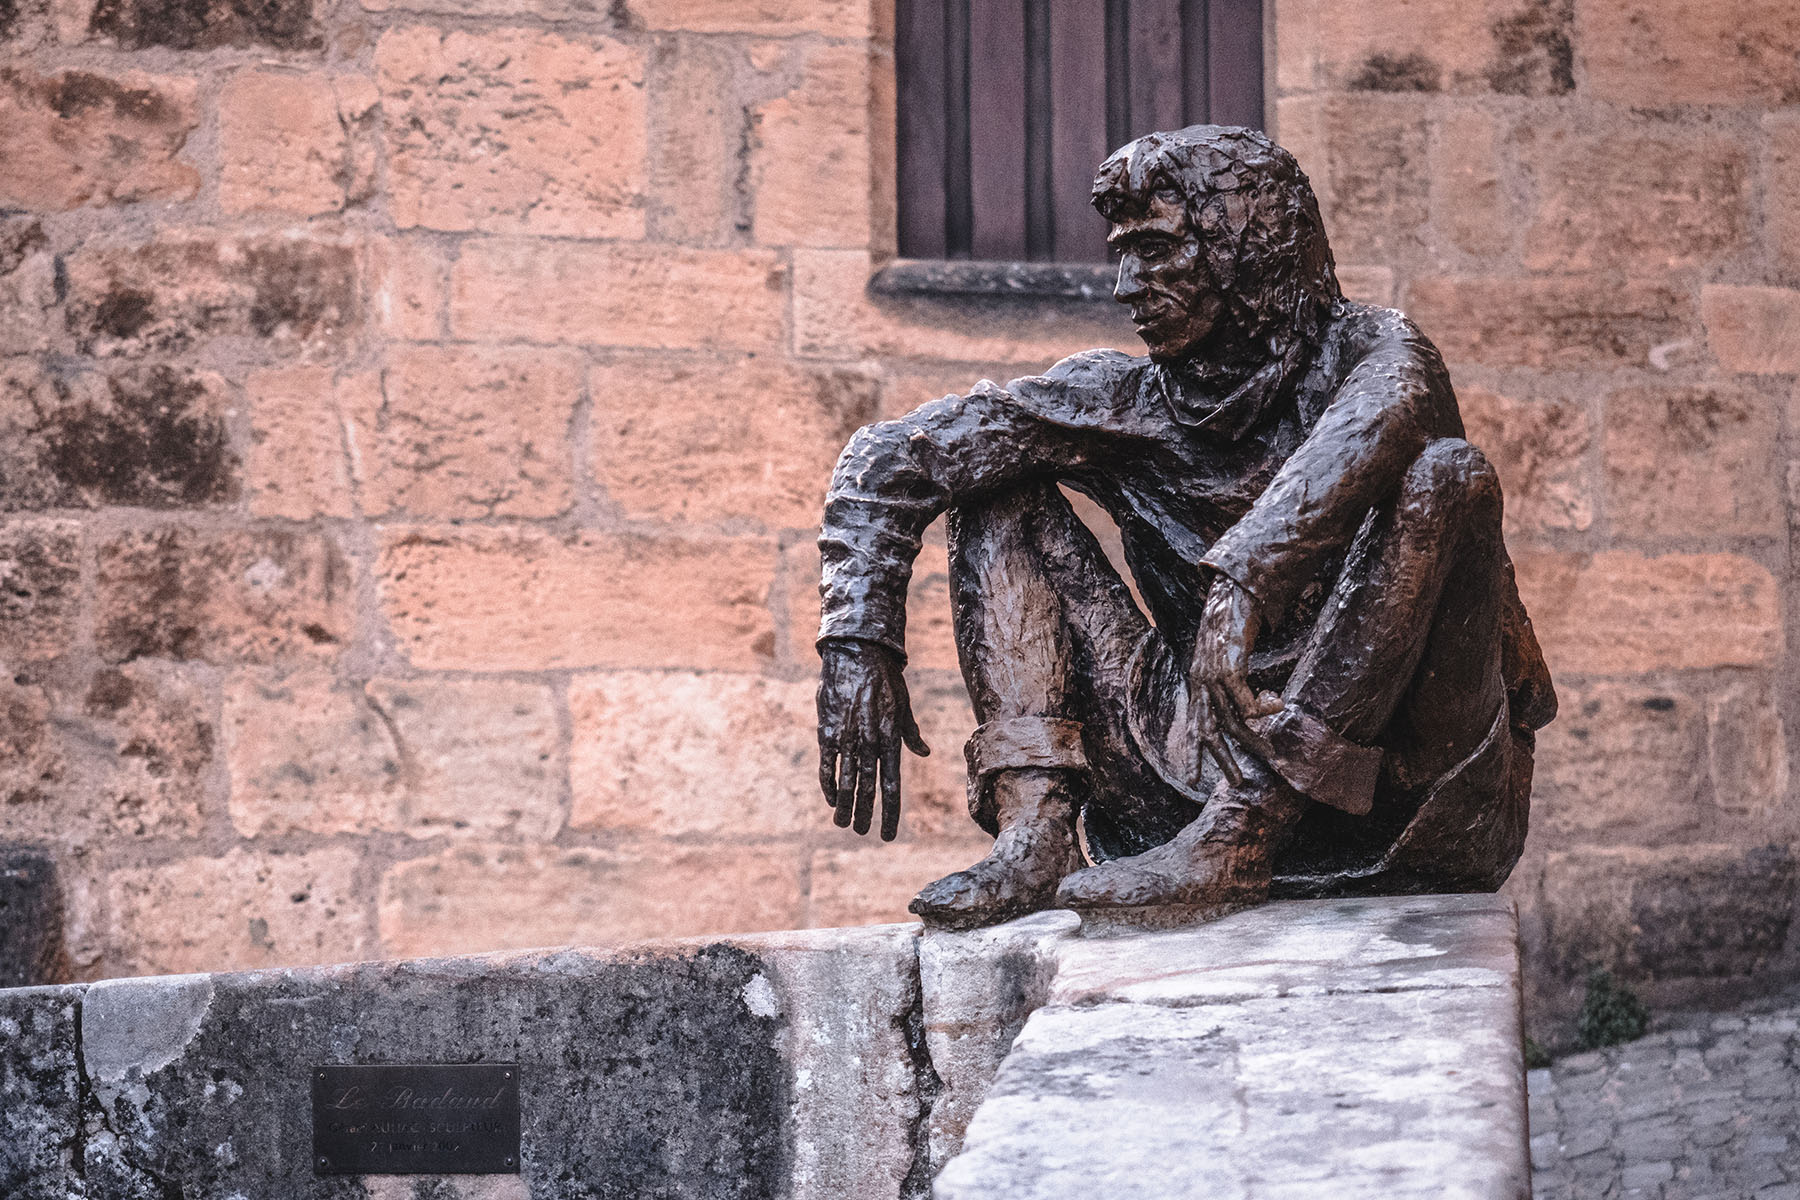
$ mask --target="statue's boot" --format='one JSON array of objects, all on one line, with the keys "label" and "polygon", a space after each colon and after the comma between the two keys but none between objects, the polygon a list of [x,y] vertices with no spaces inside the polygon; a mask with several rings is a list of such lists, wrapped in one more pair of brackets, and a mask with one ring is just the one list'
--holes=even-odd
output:
[{"label": "statue's boot", "polygon": [[1077,776],[1066,770],[1018,768],[997,772],[991,785],[999,831],[992,850],[981,862],[927,885],[908,906],[929,925],[966,930],[1052,907],[1059,882],[1083,864],[1075,834]]},{"label": "statue's boot", "polygon": [[1305,808],[1306,800],[1278,778],[1260,773],[1237,787],[1221,781],[1200,816],[1168,842],[1143,853],[1092,866],[1066,877],[1057,892],[1056,905],[1096,914],[1126,910],[1164,910],[1169,920],[1220,915],[1265,902],[1269,895],[1274,854]]}]

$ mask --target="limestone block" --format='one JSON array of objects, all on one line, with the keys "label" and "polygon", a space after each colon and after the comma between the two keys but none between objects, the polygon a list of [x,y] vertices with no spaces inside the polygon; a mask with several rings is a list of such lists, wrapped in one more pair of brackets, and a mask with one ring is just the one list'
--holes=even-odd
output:
[{"label": "limestone block", "polygon": [[920,976],[923,988],[925,1044],[942,1087],[926,1119],[926,1147],[934,1175],[961,1150],[965,1131],[1029,1015],[1049,998],[1059,958],[1080,923],[1073,913],[1052,910],[995,927],[967,932],[928,930],[919,947]]},{"label": "limestone block", "polygon": [[1505,498],[1504,513],[1507,534],[1530,534],[1550,530],[1585,530],[1593,525],[1596,503],[1585,462],[1592,440],[1588,413],[1579,405],[1559,400],[1537,402],[1518,400],[1477,387],[1458,388],[1458,400],[1469,440],[1486,454],[1499,474]]},{"label": "limestone block", "polygon": [[1569,674],[1634,674],[1659,669],[1691,669],[1716,666],[1762,666],[1774,663],[1783,643],[1779,598],[1773,576],[1761,564],[1740,555],[1710,554],[1644,556],[1622,550],[1589,555],[1536,553],[1516,557],[1520,590],[1548,659]]},{"label": "limestone block", "polygon": [[0,986],[0,1194],[11,1200],[66,1200],[83,1196],[82,1165],[74,1160],[82,1132],[77,1054],[81,1039],[77,1027],[83,988],[77,986],[8,989]]},{"label": "limestone block", "polygon": [[234,969],[341,961],[367,956],[373,948],[358,876],[361,860],[357,850],[328,847],[300,853],[263,853],[238,849],[220,857],[177,860],[165,865],[119,869],[109,876],[107,901],[114,917],[118,959],[140,972]]},{"label": "limestone block", "polygon": [[274,236],[240,237],[188,232],[167,234],[143,246],[92,242],[67,257],[67,326],[81,351],[102,356],[186,353],[219,338],[248,338],[288,354],[314,353],[343,346],[361,318],[355,249],[342,241]]},{"label": "limestone block", "polygon": [[74,373],[53,379],[21,364],[9,371],[21,384],[0,394],[0,506],[19,509],[121,505],[162,509],[213,507],[231,502],[238,495],[238,462],[226,428],[231,401],[226,383],[218,374],[162,365]]},{"label": "limestone block", "polygon": [[572,352],[515,347],[395,347],[378,388],[345,388],[338,406],[356,451],[353,464],[363,510],[372,517],[394,512],[443,519],[556,516],[572,503],[574,467],[569,449],[570,424],[581,389],[581,364]]},{"label": "limestone block", "polygon": [[654,833],[759,836],[797,833],[826,826],[829,813],[819,798],[815,685],[741,674],[632,671],[581,675],[570,682],[569,705],[573,725],[570,771],[573,827]]},{"label": "limestone block", "polygon": [[161,47],[177,50],[203,50],[224,47],[259,47],[295,51],[317,49],[323,42],[315,0],[280,0],[257,6],[239,6],[212,0],[64,0],[56,6],[59,36],[63,42],[76,42],[87,38],[111,41],[128,50]]},{"label": "limestone block", "polygon": [[1708,285],[1702,288],[1701,305],[1708,346],[1724,370],[1737,372],[1786,374],[1800,372],[1800,289],[1721,285]]},{"label": "limestone block", "polygon": [[[104,1132],[87,1140],[85,1166],[91,1195],[160,1200],[155,1181],[178,1180],[184,1195],[298,1196],[314,1191],[307,1100],[311,1067],[323,1063],[488,1061],[519,1064],[523,1123],[521,1176],[507,1180],[444,1180],[442,1195],[473,1200],[579,1200],[596,1195],[681,1196],[707,1200],[834,1200],[853,1195],[897,1195],[916,1172],[911,1131],[918,1117],[921,1073],[909,1041],[919,1001],[912,928],[888,928],[656,944],[598,953],[576,951],[250,973],[106,981],[90,988],[83,1014],[83,1051],[94,1102],[109,1117]],[[410,1197],[419,1180],[370,1180],[372,1196]]]},{"label": "limestone block", "polygon": [[630,355],[595,366],[587,376],[593,404],[593,476],[628,516],[697,522],[751,519],[771,528],[807,528],[817,524],[834,462],[849,436],[876,416],[877,390],[874,379],[860,371],[835,368],[796,369],[760,356],[718,361],[683,361],[664,356]]},{"label": "limestone block", "polygon": [[1775,535],[1784,523],[1774,450],[1779,413],[1764,395],[1748,389],[1717,385],[1700,387],[1619,389],[1608,396],[1604,457],[1607,486],[1607,510],[1615,532],[1642,535],[1740,536]]},{"label": "limestone block", "polygon": [[1118,1195],[1194,1198],[1296,1196],[1524,1199],[1529,1193],[1515,922],[1510,903],[1487,895],[1306,902],[1266,906],[1193,929],[1061,942],[1049,1000],[1026,1021],[966,1132],[963,1151],[936,1178],[934,1200],[1000,1196],[1039,1200]]},{"label": "limestone block", "polygon": [[1411,282],[1402,306],[1451,362],[1554,368],[1640,366],[1648,362],[1652,349],[1692,334],[1695,314],[1688,290],[1660,282],[1629,280],[1622,283],[1592,278],[1460,278],[1426,277]]},{"label": "limestone block", "polygon": [[[964,816],[961,837],[926,837],[883,844],[873,835],[853,840],[862,844],[844,847],[845,835],[831,827],[832,810],[822,803],[815,782],[813,796],[808,796],[808,810],[819,827],[830,831],[830,848],[814,849],[811,858],[808,924],[818,926],[850,926],[915,919],[906,906],[922,887],[933,880],[965,868],[987,855],[993,841]],[[902,829],[908,825],[906,804],[913,793],[903,792]]]},{"label": "limestone block", "polygon": [[379,41],[375,56],[386,126],[390,201],[396,226],[525,233],[547,236],[641,238],[645,231],[646,142],[643,51],[604,36],[579,39],[526,30],[443,31],[424,25],[389,30]]},{"label": "limestone block", "polygon": [[[0,355],[40,354],[50,348],[54,313],[60,300],[56,290],[56,264],[40,221],[26,218],[0,219]],[[14,385],[4,374],[0,375],[9,393]],[[9,374],[18,369],[19,364],[10,364],[2,370]]]},{"label": "limestone block", "polygon": [[869,36],[872,7],[867,0],[682,0],[635,0],[632,6],[649,29],[712,33],[729,32],[777,36],[814,33],[836,38],[859,39]]},{"label": "limestone block", "polygon": [[588,344],[656,349],[709,348],[771,351],[782,341],[787,271],[773,250],[710,250],[622,243],[604,245],[493,238],[466,242],[451,273],[450,328],[457,338]]},{"label": "limestone block", "polygon": [[53,658],[65,653],[73,641],[79,596],[79,559],[82,532],[76,521],[25,519],[0,523],[0,652],[10,664]]},{"label": "limestone block", "polygon": [[1579,6],[1577,37],[1586,90],[1597,99],[1657,107],[1679,104],[1789,104],[1800,85],[1800,35],[1785,0],[1621,0],[1615,3]]},{"label": "limestone block", "polygon": [[382,608],[400,646],[420,669],[533,670],[587,667],[680,667],[757,670],[774,655],[773,623],[767,606],[777,552],[773,541],[759,538],[684,539],[586,533],[560,536],[530,528],[411,529],[396,526],[386,529],[377,578]]},{"label": "limestone block", "polygon": [[931,1103],[936,1076],[924,1041],[917,923],[739,936],[729,943],[757,957],[765,971],[745,985],[743,1000],[754,1016],[778,1018],[786,1029],[778,1045],[793,1077],[791,1190],[780,1193],[796,1200],[838,1200],[850,1196],[922,1197],[929,1163],[916,1141],[916,1129]]},{"label": "limestone block", "polygon": [[317,516],[347,518],[354,515],[345,424],[340,414],[331,368],[302,366],[261,371],[251,375],[246,385],[252,409],[252,440],[246,468],[246,483],[253,515],[304,520]]},{"label": "limestone block", "polygon": [[219,204],[230,213],[267,211],[309,215],[338,211],[345,206],[349,143],[347,121],[341,117],[339,101],[331,79],[323,73],[245,72],[233,76],[219,98],[221,171]]},{"label": "limestone block", "polygon": [[1710,130],[1672,134],[1656,123],[1600,133],[1525,122],[1514,140],[1514,151],[1538,201],[1525,237],[1525,265],[1530,269],[1574,273],[1617,267],[1649,273],[1654,269],[1678,269],[1711,263],[1740,249],[1750,225],[1748,186],[1753,164],[1745,144]]},{"label": "limestone block", "polygon": [[760,244],[853,247],[870,244],[871,147],[869,125],[871,97],[869,52],[863,44],[825,46],[806,54],[796,88],[756,108],[751,115],[751,177],[755,192],[753,235]]},{"label": "limestone block", "polygon": [[1185,1200],[1288,1196],[1520,1200],[1530,1194],[1516,993],[1511,988],[1444,989],[1423,1002],[1419,993],[1300,996],[1188,1008],[1129,1003],[1040,1009],[1026,1025],[968,1130],[964,1152],[948,1164],[933,1188],[935,1200],[1004,1196],[1018,1200],[1070,1200],[1098,1195],[1140,1195]]},{"label": "limestone block", "polygon": [[99,546],[96,591],[97,641],[102,658],[117,663],[144,656],[217,662],[260,662],[288,656],[317,660],[334,656],[351,637],[353,585],[349,563],[329,535],[286,529],[164,529],[123,532]]},{"label": "limestone block", "polygon": [[177,157],[199,120],[193,79],[159,78],[132,71],[116,78],[73,69],[49,77],[10,68],[0,83],[0,158],[19,165],[0,179],[0,207],[51,212],[81,207],[149,200],[178,201],[192,197],[201,181],[195,168]]},{"label": "limestone block", "polygon": [[390,954],[421,955],[581,943],[600,944],[667,934],[702,935],[789,928],[799,924],[799,851],[785,844],[724,848],[638,844],[628,848],[568,849],[538,845],[475,844],[398,864],[387,871],[380,884],[379,917],[382,946]]}]

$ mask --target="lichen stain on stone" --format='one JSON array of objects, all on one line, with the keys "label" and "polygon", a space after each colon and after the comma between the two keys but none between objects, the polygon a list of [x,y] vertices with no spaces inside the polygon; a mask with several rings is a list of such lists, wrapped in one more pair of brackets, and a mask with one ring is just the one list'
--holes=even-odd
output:
[{"label": "lichen stain on stone", "polygon": [[207,596],[189,586],[183,570],[184,561],[214,558],[186,544],[178,530],[159,530],[141,542],[120,569],[121,581],[128,580],[131,593],[139,598],[138,605],[104,625],[100,639],[118,662],[145,657],[191,658],[202,641],[199,625],[176,614],[194,614],[203,610]]},{"label": "lichen stain on stone", "polygon": [[116,39],[122,47],[134,49],[156,46],[185,50],[258,44],[283,49],[314,49],[322,45],[322,37],[315,22],[312,0],[98,0],[90,19],[89,32]]},{"label": "lichen stain on stone", "polygon": [[354,317],[356,308],[355,269],[350,247],[270,242],[246,248],[246,268],[255,292],[248,317],[255,334],[266,337],[284,333],[305,337],[317,331],[345,327]]},{"label": "lichen stain on stone", "polygon": [[229,447],[225,425],[206,383],[196,377],[162,365],[109,377],[105,382],[106,401],[80,403],[53,413],[44,432],[39,458],[49,474],[86,503],[162,507],[223,502],[234,494],[236,460]]},{"label": "lichen stain on stone", "polygon": [[1800,867],[1791,848],[1770,844],[1738,857],[1711,858],[1667,868],[1634,881],[1631,891],[1632,952],[1640,975],[1653,979],[1686,978],[1721,978],[1753,975],[1784,951],[1792,918],[1792,898]]},{"label": "lichen stain on stone", "polygon": [[125,87],[105,77],[79,71],[70,71],[46,81],[43,97],[46,105],[62,120],[74,119],[91,110],[109,107],[115,116],[145,123],[175,122],[182,119],[165,98],[152,90]]},{"label": "lichen stain on stone", "polygon": [[[0,275],[8,275],[18,269],[29,255],[45,247],[48,241],[39,220],[32,219],[0,222]],[[0,0],[1,12],[7,0]]]},{"label": "lichen stain on stone", "polygon": [[132,702],[136,692],[136,686],[129,676],[118,670],[107,668],[97,672],[92,680],[85,702],[85,711],[92,717],[107,717],[115,715]]},{"label": "lichen stain on stone", "polygon": [[0,0],[0,41],[9,40],[15,34],[18,23],[19,9],[17,0]]},{"label": "lichen stain on stone", "polygon": [[1356,76],[1352,78],[1349,86],[1355,90],[1391,92],[1435,92],[1440,90],[1440,71],[1436,63],[1424,55],[1416,52],[1397,57],[1379,52],[1369,56]]},{"label": "lichen stain on stone", "polygon": [[120,340],[133,337],[152,321],[154,316],[154,296],[147,292],[130,288],[120,288],[106,294],[95,308],[92,324],[95,331]]},{"label": "lichen stain on stone", "polygon": [[1531,0],[1523,10],[1495,20],[1490,28],[1496,43],[1496,55],[1487,72],[1488,84],[1497,92],[1518,95],[1562,95],[1574,90],[1573,63],[1573,0]]}]

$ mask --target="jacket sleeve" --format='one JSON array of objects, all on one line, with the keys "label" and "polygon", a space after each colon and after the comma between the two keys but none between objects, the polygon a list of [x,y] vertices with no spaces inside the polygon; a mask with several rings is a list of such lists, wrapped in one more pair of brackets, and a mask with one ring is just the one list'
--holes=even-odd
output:
[{"label": "jacket sleeve", "polygon": [[852,437],[836,464],[826,502],[819,544],[822,563],[820,639],[849,638],[879,642],[904,655],[905,604],[912,567],[925,528],[950,505],[1033,478],[1051,479],[1081,466],[1097,435],[1092,431],[1067,428],[1037,406],[1027,407],[999,386],[985,380],[964,396],[948,396],[920,407],[904,417],[863,427]]},{"label": "jacket sleeve", "polygon": [[1397,490],[1402,476],[1431,439],[1461,432],[1448,377],[1438,352],[1411,323],[1393,313],[1360,361],[1352,368],[1312,430],[1246,514],[1218,539],[1201,561],[1236,581],[1256,598],[1268,620],[1278,620],[1331,556],[1346,549],[1369,510]]}]

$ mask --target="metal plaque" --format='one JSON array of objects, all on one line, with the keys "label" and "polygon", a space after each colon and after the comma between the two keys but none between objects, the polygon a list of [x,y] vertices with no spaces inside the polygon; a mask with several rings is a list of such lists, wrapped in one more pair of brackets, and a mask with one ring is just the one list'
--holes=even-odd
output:
[{"label": "metal plaque", "polygon": [[520,1123],[519,1068],[510,1064],[377,1064],[318,1066],[312,1074],[313,1158],[314,1174],[511,1174],[519,1172]]}]

